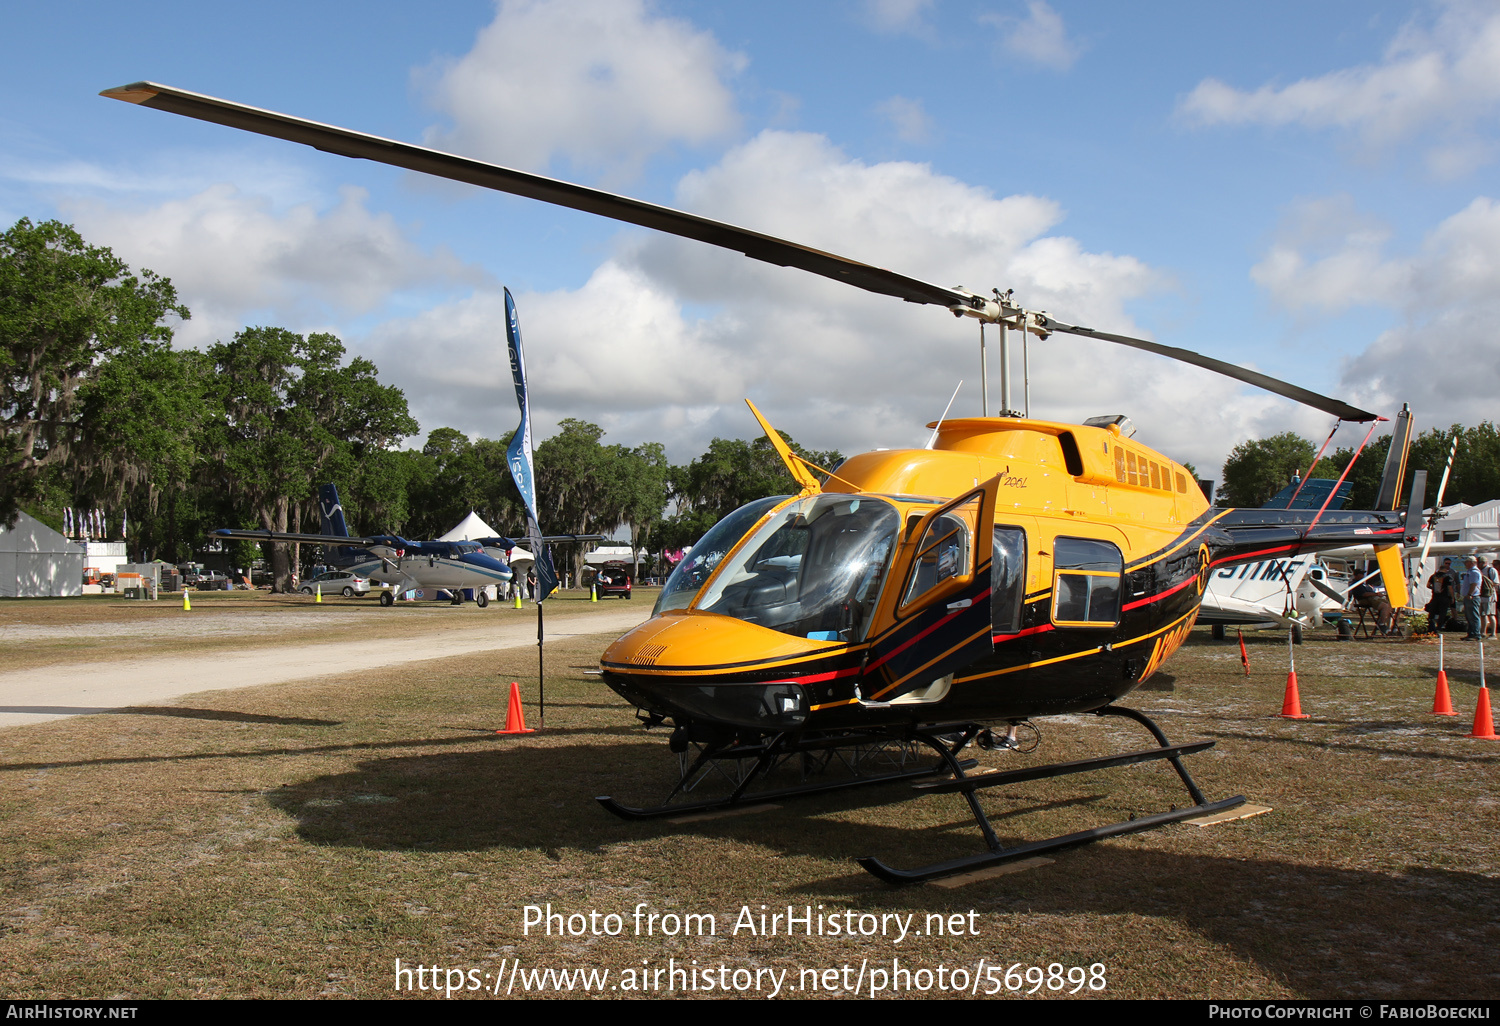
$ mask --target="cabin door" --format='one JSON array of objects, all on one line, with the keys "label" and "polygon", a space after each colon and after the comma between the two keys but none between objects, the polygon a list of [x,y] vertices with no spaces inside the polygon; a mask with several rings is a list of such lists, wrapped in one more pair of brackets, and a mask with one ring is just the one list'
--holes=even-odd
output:
[{"label": "cabin door", "polygon": [[896,625],[874,645],[865,667],[864,699],[872,701],[936,700],[945,694],[953,673],[992,653],[991,575],[993,543],[992,537],[999,478],[995,479],[927,515],[911,530],[903,553],[890,580],[901,588],[895,611]]}]

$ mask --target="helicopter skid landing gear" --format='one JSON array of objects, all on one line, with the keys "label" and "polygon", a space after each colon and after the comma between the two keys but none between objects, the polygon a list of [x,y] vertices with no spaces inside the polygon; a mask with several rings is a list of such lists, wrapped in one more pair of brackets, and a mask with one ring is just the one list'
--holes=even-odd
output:
[{"label": "helicopter skid landing gear", "polygon": [[[921,738],[925,744],[939,746],[947,757],[943,761],[906,769],[909,759],[904,751],[887,757],[887,750],[915,739],[910,736],[879,732],[841,733],[829,736],[781,733],[754,744],[731,743],[707,745],[683,770],[681,780],[659,806],[629,807],[606,795],[596,799],[607,811],[626,820],[645,820],[681,816],[756,805],[886,783],[913,781],[950,772],[950,764],[966,769],[976,765],[975,760],[957,760],[954,755],[977,736],[978,728],[969,733],[967,724],[948,728],[959,733],[945,745],[942,740]],[[803,777],[817,774],[837,764],[847,769],[853,775],[843,780],[810,783],[768,791],[749,792],[752,785],[794,756],[801,756]],[[673,799],[693,789],[709,775],[719,775],[735,785],[730,794],[706,800],[674,803]]]},{"label": "helicopter skid landing gear", "polygon": [[[1159,748],[1074,762],[1051,764],[966,778],[956,759],[958,749],[932,739],[927,743],[945,757],[955,779],[914,785],[919,793],[963,793],[990,850],[985,853],[909,870],[894,869],[873,856],[859,859],[861,866],[882,880],[895,885],[924,882],[983,869],[1109,837],[1147,830],[1166,824],[1234,808],[1246,803],[1243,795],[1216,802],[1208,802],[1182,764],[1180,757],[1213,747],[1212,741],[1172,745],[1150,718],[1126,707],[1108,706],[1095,711],[1099,715],[1125,716],[1145,726],[1157,740]],[[1195,804],[1191,806],[1035,842],[1025,843],[1008,848],[1002,846],[974,794],[978,789],[1150,761],[1169,759]]]}]

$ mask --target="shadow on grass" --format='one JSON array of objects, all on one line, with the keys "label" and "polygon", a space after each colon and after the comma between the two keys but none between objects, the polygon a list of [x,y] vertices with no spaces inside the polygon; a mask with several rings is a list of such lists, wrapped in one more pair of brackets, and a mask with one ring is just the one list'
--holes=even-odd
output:
[{"label": "shadow on grass", "polygon": [[30,706],[0,706],[0,713],[71,715],[85,715],[110,714],[144,716],[155,716],[278,725],[315,726],[340,726],[342,721],[299,717],[289,717],[222,710],[181,707],[154,707],[142,706],[118,707]]},{"label": "shadow on grass", "polygon": [[1500,993],[1500,979],[1485,967],[1500,933],[1487,914],[1500,903],[1500,881],[1479,874],[1415,866],[1403,875],[1312,866],[1266,859],[1232,859],[1113,847],[1106,843],[1063,855],[1057,865],[1009,886],[1022,890],[1025,909],[1030,913],[1171,918],[1213,943],[1225,945],[1274,974],[1302,996],[1493,997]]},{"label": "shadow on grass", "polygon": [[[251,759],[274,757],[321,755],[348,752],[503,743],[491,730],[483,728],[451,728],[476,735],[468,737],[424,737],[371,742],[298,746],[281,746],[272,748],[161,755],[106,757],[91,759],[0,763],[0,773],[72,767],[167,763],[188,763],[201,761]],[[547,736],[570,734],[611,735],[634,733],[638,729],[629,725],[613,728],[594,728],[548,729]],[[284,722],[305,722],[290,720]]]},{"label": "shadow on grass", "polygon": [[[1410,759],[1465,763],[1500,763],[1500,753],[1477,752],[1473,756],[1426,751],[1417,751],[1366,744],[1352,743],[1341,740],[1334,741],[1229,731],[1203,730],[1203,735],[1220,739],[1231,739],[1255,742],[1262,745],[1286,745],[1325,750],[1366,752],[1396,759]],[[1340,732],[1350,734],[1368,734],[1390,732],[1395,728],[1382,725],[1378,720],[1370,723],[1352,725]],[[1462,736],[1461,724],[1450,724],[1443,736]],[[1410,729],[1413,724],[1405,723],[1399,727]]]},{"label": "shadow on grass", "polygon": [[1136,690],[1146,692],[1175,692],[1176,677],[1170,674],[1156,672],[1143,683],[1137,686]]},{"label": "shadow on grass", "polygon": [[257,714],[226,710],[180,707],[164,707],[133,706],[124,708],[118,708],[110,711],[123,715],[156,716],[278,725],[323,726],[340,726],[342,721],[315,718],[280,716],[265,714]]},{"label": "shadow on grass", "polygon": [[[1482,970],[1500,937],[1490,913],[1500,905],[1500,881],[1475,873],[1416,866],[1403,874],[1316,866],[1267,858],[1241,859],[1171,852],[1169,839],[1152,848],[1154,833],[1058,853],[1052,866],[951,891],[920,887],[892,890],[852,868],[852,858],[873,853],[903,867],[980,852],[983,846],[962,804],[931,797],[907,805],[909,792],[895,785],[809,799],[761,814],[676,825],[617,821],[591,801],[593,794],[640,791],[661,784],[664,745],[639,743],[445,753],[370,761],[350,773],[314,778],[269,794],[270,803],[297,818],[302,838],[319,845],[411,851],[531,850],[555,863],[566,858],[600,859],[601,873],[615,858],[656,858],[656,844],[697,843],[723,877],[757,889],[774,872],[766,851],[851,866],[851,872],[797,884],[786,891],[801,900],[830,900],[924,912],[982,907],[1013,913],[1015,928],[1085,917],[1117,948],[1156,919],[1170,919],[1265,969],[1303,997],[1500,995],[1500,977]],[[1143,796],[1085,794],[1058,799],[1014,790],[989,802],[997,831],[1006,845],[1045,836],[1057,826],[1021,820],[1090,807],[1088,818],[1101,824],[1120,817],[1118,801],[1150,800]],[[629,856],[607,847],[633,841]],[[1161,943],[1141,934],[1141,946]]]}]

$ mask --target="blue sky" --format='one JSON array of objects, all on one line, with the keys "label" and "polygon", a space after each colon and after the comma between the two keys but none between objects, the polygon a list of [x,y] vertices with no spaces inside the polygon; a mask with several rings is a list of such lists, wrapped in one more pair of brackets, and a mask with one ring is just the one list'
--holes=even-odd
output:
[{"label": "blue sky", "polygon": [[[1423,426],[1493,418],[1500,381],[1493,327],[1500,312],[1500,209],[1493,202],[1500,85],[1500,9],[1482,3],[1132,4],[1026,0],[843,0],[819,4],[535,0],[523,3],[186,5],[28,5],[7,13],[6,108],[0,114],[0,220],[62,218],[132,262],[171,276],[194,313],[178,340],[200,346],[253,323],[335,332],[405,390],[425,430],[445,425],[495,438],[515,426],[506,383],[499,287],[517,294],[542,438],[565,416],[601,423],[610,442],[664,441],[675,460],[691,459],[715,435],[751,437],[745,395],[805,445],[849,451],[919,443],[961,377],[957,413],[979,412],[975,324],[601,220],[108,101],[97,91],[142,78],[580,181],[717,217],[944,284],[1015,289],[1019,301],[1069,321],[1147,337],[1239,362],[1390,415],[1408,400]],[[1063,420],[1126,412],[1149,444],[1212,474],[1237,441],[1290,428],[1323,438],[1330,419],[1197,370],[1059,335],[1031,347],[1033,414]]]}]

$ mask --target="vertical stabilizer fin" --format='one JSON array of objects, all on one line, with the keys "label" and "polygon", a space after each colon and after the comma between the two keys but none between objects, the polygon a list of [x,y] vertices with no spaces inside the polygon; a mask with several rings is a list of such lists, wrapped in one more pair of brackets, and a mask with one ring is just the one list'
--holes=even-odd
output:
[{"label": "vertical stabilizer fin", "polygon": [[349,532],[337,489],[335,483],[328,483],[321,486],[319,490],[320,524],[320,534],[344,538],[349,537]]},{"label": "vertical stabilizer fin", "polygon": [[1377,510],[1393,510],[1398,508],[1399,496],[1404,482],[1413,428],[1413,420],[1408,404],[1404,404],[1396,418],[1378,495],[1373,508]]},{"label": "vertical stabilizer fin", "polygon": [[747,398],[745,402],[796,482],[801,485],[803,493],[817,493],[821,491],[821,485],[811,471],[790,449],[786,442],[764,417],[753,403]]}]

